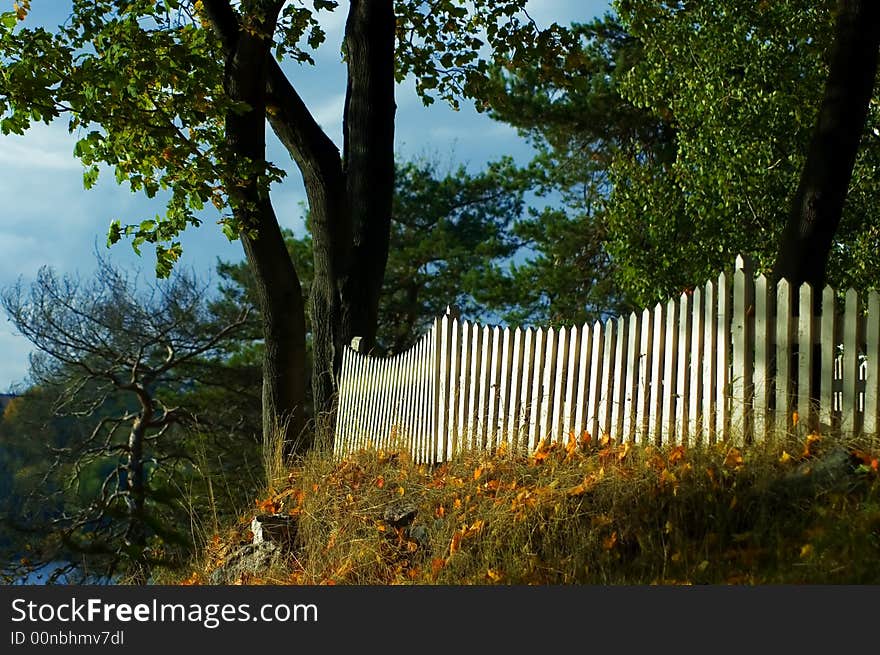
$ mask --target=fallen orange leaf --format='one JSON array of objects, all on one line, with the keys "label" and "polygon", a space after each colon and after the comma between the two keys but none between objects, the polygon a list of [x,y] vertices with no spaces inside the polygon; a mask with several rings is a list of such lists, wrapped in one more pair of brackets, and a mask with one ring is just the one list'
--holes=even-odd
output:
[{"label": "fallen orange leaf", "polygon": [[542,462],[548,458],[550,452],[549,437],[546,437],[540,441],[536,449],[532,455],[532,459],[535,464]]},{"label": "fallen orange leaf", "polygon": [[683,445],[679,445],[671,451],[668,457],[668,461],[670,465],[674,464],[683,459],[685,455],[685,448]]},{"label": "fallen orange leaf", "polygon": [[728,452],[726,456],[724,461],[724,465],[728,467],[735,468],[742,466],[744,462],[742,454],[739,449],[735,448],[731,448]]},{"label": "fallen orange leaf", "polygon": [[586,449],[589,445],[592,439],[591,435],[588,431],[584,431],[581,436],[580,443],[582,448]]},{"label": "fallen orange leaf", "polygon": [[810,433],[812,434],[807,435],[804,450],[802,454],[803,457],[810,457],[815,455],[815,450],[814,445],[819,443],[822,439],[821,435],[815,432]]}]

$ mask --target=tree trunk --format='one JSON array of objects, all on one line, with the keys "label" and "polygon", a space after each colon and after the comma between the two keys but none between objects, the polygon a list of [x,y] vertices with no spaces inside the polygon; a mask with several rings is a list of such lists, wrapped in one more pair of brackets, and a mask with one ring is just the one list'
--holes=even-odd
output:
[{"label": "tree trunk", "polygon": [[808,281],[818,291],[824,286],[829,255],[840,220],[860,141],[864,128],[877,70],[880,41],[880,4],[875,0],[839,0],[829,71],[823,98],[799,184],[786,225],[781,236],[774,272],[775,279],[785,278],[796,286]]},{"label": "tree trunk", "polygon": [[[313,322],[315,333],[315,375],[313,382],[315,405],[331,417],[344,346],[354,337],[361,337],[367,349],[375,343],[379,300],[387,261],[394,187],[394,123],[396,108],[394,97],[394,65],[395,18],[392,0],[351,0],[345,31],[348,75],[343,131],[344,190],[349,214],[348,230],[331,232],[324,246],[315,230],[315,278],[317,287],[319,264],[325,260],[337,262],[336,269],[344,271],[335,282],[339,306],[329,318],[333,334],[319,334],[318,321]],[[330,292],[330,281],[320,281],[325,293]],[[324,429],[332,430],[332,421]],[[321,311],[315,303],[313,311]]]},{"label": "tree trunk", "polygon": [[[311,300],[313,343],[313,367],[312,386],[318,432],[332,434],[334,405],[344,346],[355,336],[361,336],[369,348],[375,341],[379,298],[387,260],[394,186],[394,55],[395,19],[392,0],[352,0],[345,28],[348,75],[344,121],[344,169],[324,157],[326,146],[313,149],[322,155],[320,161],[299,162],[309,199],[314,263],[314,277]],[[277,134],[283,127],[272,122]]]},{"label": "tree trunk", "polygon": [[259,215],[260,227],[255,238],[245,235],[241,237],[247,261],[253,276],[260,313],[264,342],[262,404],[262,428],[264,441],[279,438],[284,440],[286,456],[310,448],[311,442],[305,429],[305,388],[306,380],[305,317],[300,282],[285,246],[283,238],[271,205],[265,200],[265,206]]},{"label": "tree trunk", "polygon": [[291,454],[309,446],[305,431],[305,319],[300,282],[286,248],[269,196],[269,189],[259,179],[265,172],[265,131],[267,68],[272,31],[282,2],[264,8],[264,14],[247,30],[238,28],[237,38],[226,41],[225,91],[230,99],[245,103],[250,108],[242,113],[231,111],[226,115],[226,141],[233,159],[226,165],[231,175],[225,181],[234,215],[239,223],[244,251],[255,281],[257,300],[260,309],[264,341],[262,429],[264,440],[284,439],[286,453]]},{"label": "tree trunk", "polygon": [[343,332],[347,340],[358,335],[365,340],[368,347],[375,344],[379,298],[382,287],[388,255],[395,175],[394,154],[394,125],[396,109],[394,94],[394,69],[395,18],[392,0],[352,0],[345,33],[345,44],[348,55],[348,80],[344,120],[344,155],[347,195],[353,233],[351,266],[342,284]]}]

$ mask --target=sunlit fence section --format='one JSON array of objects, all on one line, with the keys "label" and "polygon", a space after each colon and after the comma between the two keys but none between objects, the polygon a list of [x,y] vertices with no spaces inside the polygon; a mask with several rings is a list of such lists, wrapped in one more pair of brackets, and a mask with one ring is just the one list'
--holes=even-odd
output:
[{"label": "sunlit fence section", "polygon": [[335,442],[337,456],[365,447],[383,448],[405,443],[417,462],[440,462],[465,449],[495,450],[502,442],[510,449],[534,449],[542,439],[565,440],[572,434],[658,444],[764,440],[794,430],[878,434],[878,374],[880,331],[880,297],[876,291],[861,299],[852,289],[841,295],[830,287],[814,291],[807,283],[795,289],[785,279],[772,286],[764,276],[756,277],[741,257],[734,270],[653,308],[589,325],[540,328],[488,326],[460,319],[452,310],[434,321],[433,327],[411,350],[386,359],[346,349],[341,373]]}]

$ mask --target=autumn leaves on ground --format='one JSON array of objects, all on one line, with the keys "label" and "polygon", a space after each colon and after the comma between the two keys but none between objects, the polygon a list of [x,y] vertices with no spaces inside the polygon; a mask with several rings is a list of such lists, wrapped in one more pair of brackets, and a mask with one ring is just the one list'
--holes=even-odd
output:
[{"label": "autumn leaves on ground", "polygon": [[295,516],[295,533],[279,561],[264,570],[238,575],[233,584],[677,584],[880,583],[880,482],[877,440],[843,440],[814,434],[792,436],[772,444],[733,447],[721,444],[692,448],[622,445],[571,436],[566,443],[542,444],[530,454],[470,453],[444,465],[415,465],[404,452],[363,451],[338,462],[327,454],[313,453],[296,464],[233,526],[209,539],[199,561],[194,563],[185,584],[206,584],[236,551],[252,541],[251,521],[256,514]]}]

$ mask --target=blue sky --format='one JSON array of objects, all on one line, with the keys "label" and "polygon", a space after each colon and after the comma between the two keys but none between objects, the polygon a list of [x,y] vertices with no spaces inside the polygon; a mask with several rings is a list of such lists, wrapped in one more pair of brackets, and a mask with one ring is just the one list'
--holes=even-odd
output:
[{"label": "blue sky", "polygon": [[[102,175],[96,187],[86,192],[82,185],[82,165],[72,154],[76,136],[68,134],[66,118],[49,125],[37,124],[23,136],[0,136],[0,273],[0,286],[4,288],[21,278],[26,285],[42,265],[50,265],[60,274],[90,275],[94,269],[94,248],[118,265],[142,270],[145,277],[153,275],[154,258],[150,249],[144,248],[139,259],[125,240],[107,251],[104,245],[109,222],[118,217],[124,224],[160,213],[163,205],[116,185],[112,174]],[[426,108],[416,96],[411,78],[397,87],[396,152],[404,159],[427,155],[456,168],[461,163],[476,171],[487,162],[508,154],[525,163],[531,150],[513,129],[476,112],[470,103],[464,102],[456,113],[439,101]],[[327,41],[317,54],[315,67],[288,68],[291,79],[325,131],[340,146],[345,73],[338,56],[346,2],[326,21]],[[239,242],[228,242],[208,213],[202,227],[188,230],[181,239],[185,252],[179,264],[206,276],[213,274],[217,259],[237,261],[243,258]],[[297,231],[302,229],[302,205],[306,199],[300,175],[269,129],[269,158],[289,172],[286,180],[274,188],[273,201],[281,224]],[[608,0],[530,0],[527,9],[538,24],[584,22],[611,9]],[[30,343],[17,334],[4,314],[0,320],[0,393],[25,380]],[[69,13],[69,0],[36,0],[29,19],[51,28]],[[0,0],[0,11],[11,11],[13,0]]]}]

